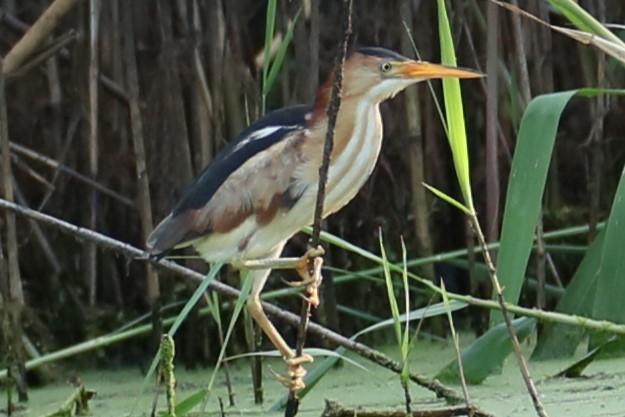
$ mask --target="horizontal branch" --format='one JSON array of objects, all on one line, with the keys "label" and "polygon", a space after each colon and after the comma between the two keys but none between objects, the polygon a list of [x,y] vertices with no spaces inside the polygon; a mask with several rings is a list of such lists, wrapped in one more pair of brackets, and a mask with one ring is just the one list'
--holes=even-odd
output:
[{"label": "horizontal branch", "polygon": [[326,400],[326,405],[321,417],[351,417],[355,416],[362,417],[451,417],[471,415],[475,417],[492,417],[491,415],[484,412],[475,407],[459,406],[421,410],[416,410],[408,413],[404,410],[371,410],[364,408],[348,408],[335,401]]},{"label": "horizontal branch", "polygon": [[[204,275],[170,261],[162,259],[158,261],[149,258],[148,253],[135,247],[94,231],[83,228],[46,214],[27,208],[0,198],[0,208],[5,209],[55,228],[73,236],[78,239],[92,242],[104,249],[110,250],[134,260],[140,260],[154,263],[157,267],[195,281],[200,281],[204,279]],[[316,323],[310,323],[308,331],[356,353],[367,359],[396,373],[402,373],[402,365],[382,353],[370,348],[364,344],[351,340]],[[438,397],[454,403],[462,401],[462,397],[454,390],[446,387],[437,381],[411,372],[410,377],[413,382],[435,393]],[[299,316],[281,309],[270,303],[262,302],[263,307],[266,312],[294,326],[299,324]],[[240,297],[240,291],[214,279],[209,285],[210,289],[224,296],[235,298]]]},{"label": "horizontal branch", "polygon": [[[122,254],[133,259],[148,260],[149,254],[133,246],[84,228],[79,227],[59,219],[24,207],[0,198],[0,207],[60,229],[81,239],[93,241],[99,246]],[[505,303],[510,312],[520,316],[531,317],[543,322],[549,322],[581,327],[589,330],[616,334],[625,335],[625,325],[603,320],[596,320],[585,317],[535,309],[524,308],[517,305]],[[357,351],[359,347],[368,348],[364,345],[352,341],[317,324],[311,324],[314,333],[332,340],[350,350]],[[193,280],[202,280],[204,276],[194,271],[167,260],[153,261],[159,267]],[[500,306],[496,301],[488,300],[452,293],[447,293],[449,298],[479,307],[498,310]],[[290,323],[297,324],[300,318],[294,314],[280,309],[272,304],[264,303],[263,307],[269,312]],[[234,288],[214,280],[210,288],[226,296],[237,298],[240,292]],[[440,293],[441,289],[427,280],[418,280],[434,292]]]}]

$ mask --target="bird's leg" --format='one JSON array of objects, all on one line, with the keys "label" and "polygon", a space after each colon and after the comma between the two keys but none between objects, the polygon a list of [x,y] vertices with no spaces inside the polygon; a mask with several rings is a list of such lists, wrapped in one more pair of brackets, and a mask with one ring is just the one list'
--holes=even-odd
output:
[{"label": "bird's leg", "polygon": [[[247,301],[247,308],[249,313],[283,357],[287,365],[288,371],[288,377],[277,376],[279,380],[292,391],[302,390],[305,386],[303,379],[306,372],[302,365],[304,363],[313,362],[313,357],[305,353],[298,357],[295,353],[288,345],[280,334],[264,313],[260,299],[260,294],[263,288],[271,270],[267,268],[263,268],[253,272],[252,280],[252,289]],[[275,250],[273,255],[278,256],[283,246],[280,246],[279,250]]]},{"label": "bird's leg", "polygon": [[320,247],[308,249],[304,255],[298,258],[286,258],[268,259],[250,260],[242,262],[239,267],[252,270],[275,269],[294,269],[302,279],[294,282],[287,282],[287,285],[295,287],[305,287],[306,291],[306,298],[313,306],[317,307],[319,303],[318,291],[317,290],[322,280],[321,271],[323,260],[320,256],[324,254],[324,248]]}]

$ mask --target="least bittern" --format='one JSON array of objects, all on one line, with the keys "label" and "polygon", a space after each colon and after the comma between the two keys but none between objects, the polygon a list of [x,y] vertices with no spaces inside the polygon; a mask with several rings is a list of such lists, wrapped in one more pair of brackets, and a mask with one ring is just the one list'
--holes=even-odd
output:
[{"label": "least bittern", "polygon": [[[313,361],[307,354],[297,357],[263,312],[259,296],[272,268],[296,267],[304,282],[309,282],[308,268],[302,266],[308,255],[296,261],[278,259],[287,240],[302,228],[312,223],[328,119],[327,114],[332,84],[331,77],[319,90],[313,106],[303,105],[286,108],[271,112],[242,132],[214,158],[193,183],[173,210],[156,228],[147,241],[148,249],[155,254],[163,254],[171,249],[192,245],[207,262],[227,262],[237,267],[253,271],[253,285],[247,303],[249,312],[289,365],[289,385],[292,390],[304,388],[302,363]],[[351,53],[344,63],[344,78],[327,181],[323,214],[324,218],[337,211],[350,201],[364,184],[374,168],[382,143],[382,123],[379,104],[412,84],[428,79],[449,77],[472,78],[481,76],[477,72],[412,60],[384,48],[361,48]]]}]

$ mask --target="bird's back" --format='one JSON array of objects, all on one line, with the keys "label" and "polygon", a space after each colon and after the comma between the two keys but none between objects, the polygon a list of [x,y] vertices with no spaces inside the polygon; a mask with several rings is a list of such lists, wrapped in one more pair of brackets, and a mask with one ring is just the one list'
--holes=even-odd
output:
[{"label": "bird's back", "polygon": [[[286,108],[269,113],[242,132],[228,145],[224,148],[193,182],[173,210],[156,228],[147,240],[148,250],[155,254],[162,254],[173,248],[187,245],[198,239],[214,233],[225,233],[241,224],[248,217],[256,212],[262,219],[276,210],[275,206],[292,205],[298,196],[290,192],[288,188],[290,179],[289,168],[293,163],[295,149],[285,149],[285,143],[294,144],[300,134],[306,127],[306,115],[311,111],[311,107],[302,105]],[[259,186],[259,182],[265,182],[265,186]],[[276,194],[280,194],[277,202]],[[274,193],[264,195],[260,193]]]}]

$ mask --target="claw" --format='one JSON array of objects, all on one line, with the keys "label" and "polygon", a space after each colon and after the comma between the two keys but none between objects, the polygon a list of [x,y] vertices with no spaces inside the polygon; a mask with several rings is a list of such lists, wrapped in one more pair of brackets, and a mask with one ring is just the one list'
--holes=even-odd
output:
[{"label": "claw", "polygon": [[316,248],[312,248],[308,249],[306,253],[302,256],[300,258],[295,267],[296,272],[297,271],[304,281],[310,278],[310,275],[308,269],[308,263],[310,259],[318,258],[325,254],[323,247],[319,246]]},{"label": "claw", "polygon": [[306,386],[303,379],[307,372],[301,364],[313,362],[313,357],[307,354],[303,354],[300,356],[289,359],[285,359],[287,366],[287,372],[288,376],[281,375],[271,369],[270,369],[276,379],[283,385],[291,391],[299,391],[305,388]]},{"label": "claw", "polygon": [[[295,269],[302,279],[294,282],[287,282],[286,284],[292,287],[306,287],[306,296],[304,297],[312,306],[317,307],[319,304],[318,288],[322,281],[321,270],[323,263],[323,258],[319,257],[325,253],[323,249],[320,245],[319,247],[308,250],[300,259]],[[309,269],[308,262],[309,258],[313,260],[313,270],[311,275]]]}]

